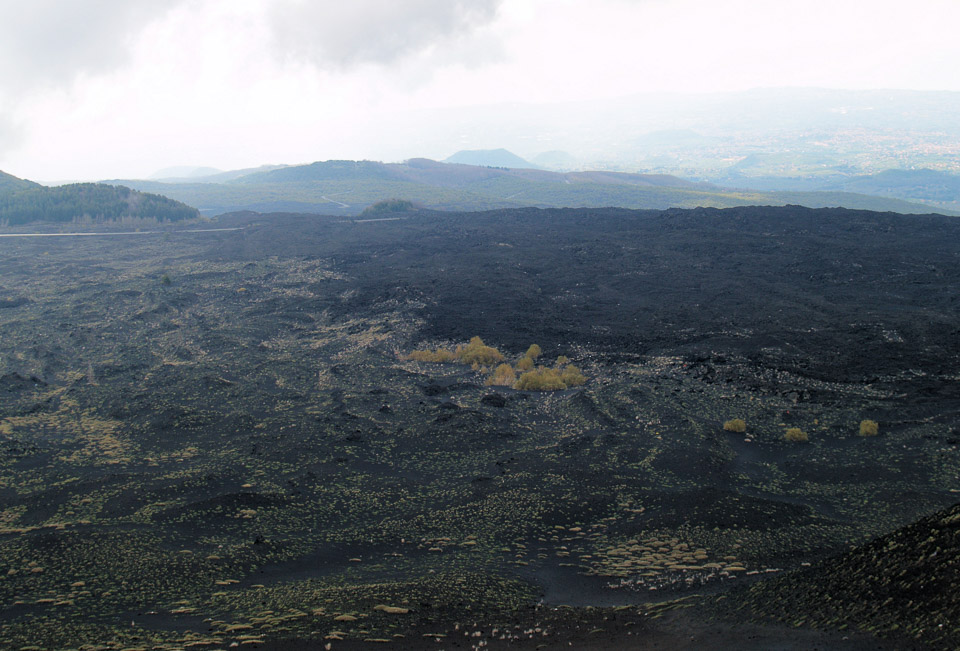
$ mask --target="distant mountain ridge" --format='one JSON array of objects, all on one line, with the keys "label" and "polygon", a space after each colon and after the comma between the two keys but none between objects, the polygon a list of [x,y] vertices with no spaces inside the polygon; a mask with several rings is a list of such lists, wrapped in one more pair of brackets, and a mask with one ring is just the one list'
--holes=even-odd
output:
[{"label": "distant mountain ridge", "polygon": [[846,175],[837,173],[810,177],[786,177],[752,176],[748,174],[732,174],[725,179],[727,185],[763,191],[845,192],[849,192],[921,202],[955,211],[960,207],[960,175],[929,169],[891,169],[868,175]]},{"label": "distant mountain ridge", "polygon": [[175,167],[165,168],[156,172],[148,177],[151,180],[185,179],[212,176],[223,172],[221,170],[211,167],[177,166]]},{"label": "distant mountain ridge", "polygon": [[490,150],[465,150],[459,151],[442,161],[448,163],[480,166],[519,169],[540,169],[538,166],[520,157],[505,149],[501,148]]},{"label": "distant mountain ridge", "polygon": [[863,192],[885,196],[895,196],[900,198],[925,199],[946,202],[960,202],[960,175],[929,169],[917,170],[887,170],[873,175],[854,177],[841,184],[844,190],[855,192]]},{"label": "distant mountain ridge", "polygon": [[367,179],[389,179],[400,178],[399,174],[393,170],[391,166],[380,162],[368,161],[331,160],[253,173],[237,178],[234,182],[242,184],[271,183],[288,183]]},{"label": "distant mountain ridge", "polygon": [[[248,168],[226,171],[218,170],[214,168],[196,168],[199,172],[195,174],[183,176],[162,177],[152,176],[147,180],[165,183],[223,183],[233,181],[246,176],[258,173],[271,171],[288,167],[288,165],[264,165],[254,168]],[[210,173],[199,173],[202,170],[206,170]]]},{"label": "distant mountain ridge", "polygon": [[571,182],[669,187],[695,189],[716,189],[716,186],[689,181],[673,176],[661,174],[637,174],[614,172],[577,172],[563,173],[527,168],[506,168],[439,162],[428,159],[416,158],[400,163],[384,163],[372,161],[329,160],[246,175],[235,180],[237,184],[282,183],[292,183],[376,179],[388,181],[412,182],[449,187],[461,187],[491,179],[512,178],[525,179],[530,181],[560,183]]},{"label": "distant mountain ridge", "polygon": [[663,209],[673,207],[730,207],[748,205],[802,205],[810,207],[836,207],[918,214],[932,211],[927,207],[892,198],[841,192],[761,192],[732,190],[703,182],[692,181],[665,174],[646,174],[600,171],[554,172],[539,169],[468,165],[415,158],[397,164],[368,161],[330,160],[260,171],[224,173],[218,183],[206,177],[179,183],[132,180],[109,181],[145,191],[163,194],[199,208],[204,214],[214,215],[243,210],[262,212],[290,211],[348,215],[356,215],[372,204],[388,199],[405,199],[429,209],[464,211],[524,207],[618,207],[638,209]]}]

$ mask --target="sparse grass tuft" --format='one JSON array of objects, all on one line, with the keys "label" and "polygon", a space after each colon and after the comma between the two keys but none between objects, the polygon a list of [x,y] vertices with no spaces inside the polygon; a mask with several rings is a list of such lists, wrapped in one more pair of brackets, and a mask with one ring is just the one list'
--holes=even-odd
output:
[{"label": "sparse grass tuft", "polygon": [[806,432],[796,427],[792,428],[788,428],[785,433],[784,439],[791,442],[808,442],[809,438]]},{"label": "sparse grass tuft", "polygon": [[738,433],[744,433],[746,430],[746,422],[742,419],[736,418],[726,421],[723,425],[723,429],[726,431]]}]

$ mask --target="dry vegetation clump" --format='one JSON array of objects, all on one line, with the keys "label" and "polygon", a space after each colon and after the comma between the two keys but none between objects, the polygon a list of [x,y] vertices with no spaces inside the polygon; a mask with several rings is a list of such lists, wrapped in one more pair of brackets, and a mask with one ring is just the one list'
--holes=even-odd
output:
[{"label": "dry vegetation clump", "polygon": [[583,385],[587,380],[583,373],[564,356],[557,357],[555,367],[537,366],[534,360],[543,354],[540,345],[532,344],[521,359],[513,366],[504,362],[505,358],[497,349],[486,345],[480,337],[473,337],[467,345],[461,345],[452,350],[442,348],[415,350],[408,355],[407,359],[420,362],[445,363],[459,363],[470,365],[473,370],[488,376],[484,385],[511,387],[518,390],[553,391]]},{"label": "dry vegetation clump", "polygon": [[426,350],[415,350],[408,355],[408,359],[421,362],[446,363],[456,361],[456,354],[452,351],[440,348],[438,348],[434,351]]},{"label": "dry vegetation clump", "polygon": [[504,361],[504,356],[496,349],[485,345],[480,337],[473,337],[466,346],[460,345],[454,350],[438,348],[432,351],[428,349],[412,351],[406,358],[413,361],[437,363],[448,363],[457,362],[467,364],[477,368],[498,363]]},{"label": "dry vegetation clump", "polygon": [[568,388],[571,387],[583,385],[587,379],[576,366],[569,364],[561,370],[561,379]]},{"label": "dry vegetation clump", "polygon": [[513,368],[508,364],[500,364],[496,369],[493,374],[489,376],[485,382],[485,386],[498,386],[511,387],[517,382],[517,377]]},{"label": "dry vegetation clump", "polygon": [[577,367],[569,363],[569,358],[562,356],[558,357],[554,367],[536,366],[534,360],[542,355],[542,350],[538,344],[532,344],[516,366],[517,371],[523,372],[518,381],[512,386],[517,390],[549,391],[561,390],[576,386],[580,386],[586,382],[586,378]]},{"label": "dry vegetation clump", "polygon": [[513,388],[520,390],[547,391],[561,390],[581,385],[586,382],[586,378],[575,365],[570,364],[564,367],[537,367],[522,374]]},{"label": "dry vegetation clump", "polygon": [[859,429],[859,435],[864,437],[875,436],[879,433],[879,427],[876,421],[865,419],[860,422]]},{"label": "dry vegetation clump", "polygon": [[809,439],[808,434],[799,428],[795,427],[787,429],[784,436],[785,440],[792,442],[807,442]]},{"label": "dry vegetation clump", "polygon": [[561,374],[555,369],[542,367],[538,367],[521,375],[514,388],[519,390],[548,391],[562,390],[568,388],[561,378]]},{"label": "dry vegetation clump", "polygon": [[726,421],[723,425],[723,429],[726,431],[738,433],[744,433],[746,430],[746,422],[742,419],[736,418]]},{"label": "dry vegetation clump", "polygon": [[525,356],[517,363],[516,367],[518,371],[528,371],[534,368],[535,364],[532,358]]},{"label": "dry vegetation clump", "polygon": [[457,359],[462,363],[469,364],[478,363],[482,365],[491,365],[501,362],[506,358],[495,348],[486,346],[480,337],[474,336],[466,346],[458,346],[456,352]]}]

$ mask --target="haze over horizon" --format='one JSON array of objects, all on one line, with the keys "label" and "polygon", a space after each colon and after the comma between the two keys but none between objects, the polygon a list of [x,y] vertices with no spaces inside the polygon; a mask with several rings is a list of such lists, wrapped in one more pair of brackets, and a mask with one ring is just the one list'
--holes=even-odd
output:
[{"label": "haze over horizon", "polygon": [[[501,129],[521,132],[531,106],[586,102],[587,109],[624,97],[650,93],[726,93],[762,87],[960,91],[960,43],[952,33],[960,18],[960,6],[948,0],[921,0],[905,10],[900,2],[820,1],[770,3],[753,0],[600,0],[593,2],[530,0],[417,0],[400,4],[377,0],[360,0],[347,5],[286,0],[179,0],[159,6],[146,0],[103,0],[81,6],[61,0],[44,0],[28,4],[0,1],[5,17],[0,31],[0,170],[41,181],[145,177],[166,166],[199,165],[226,169],[337,158],[391,160],[420,156],[442,159],[460,149],[516,146],[497,137]],[[442,124],[447,133],[486,110],[494,116],[482,132],[462,130],[460,139],[430,139],[432,125]],[[520,156],[556,148],[553,141],[518,142]]]}]

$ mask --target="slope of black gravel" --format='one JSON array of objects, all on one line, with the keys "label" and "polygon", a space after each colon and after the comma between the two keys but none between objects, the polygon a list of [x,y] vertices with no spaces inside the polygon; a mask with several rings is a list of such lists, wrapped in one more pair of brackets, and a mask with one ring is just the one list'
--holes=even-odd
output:
[{"label": "slope of black gravel", "polygon": [[[515,644],[534,649],[545,636],[567,647],[630,648],[641,630],[650,647],[765,648],[760,640],[784,638],[780,648],[873,648],[875,632],[924,639],[912,615],[922,600],[906,589],[884,594],[882,614],[838,619],[822,614],[816,584],[763,593],[772,603],[748,625],[724,623],[709,606],[738,586],[756,585],[850,549],[955,503],[960,489],[960,376],[957,297],[960,221],[935,215],[918,217],[790,207],[651,212],[615,210],[525,210],[467,214],[409,213],[388,221],[353,221],[331,216],[236,214],[223,221],[239,230],[156,232],[135,237],[0,239],[0,567],[0,647],[194,648],[362,646],[386,638],[399,647]],[[516,363],[532,342],[542,345],[545,364],[564,354],[584,371],[586,385],[552,394],[486,386],[482,368],[410,360],[411,349],[463,343],[478,334]],[[838,599],[870,585],[866,563],[834,566]],[[958,622],[957,607],[947,598],[934,611]],[[806,444],[784,440],[787,426],[808,432]],[[862,418],[879,422],[877,436],[859,436]],[[744,433],[724,431],[723,422],[744,418]],[[942,570],[924,561],[914,580]],[[910,648],[887,636],[877,647]]]},{"label": "slope of black gravel", "polygon": [[[720,349],[747,355],[756,361],[822,380],[870,382],[883,375],[908,370],[937,374],[955,369],[960,349],[960,295],[960,220],[936,215],[921,216],[788,206],[657,211],[597,210],[519,210],[460,214],[414,213],[401,220],[357,223],[313,216],[236,214],[225,218],[226,223],[251,225],[241,244],[231,242],[219,253],[224,256],[295,255],[329,257],[356,280],[355,290],[331,308],[343,314],[412,300],[422,302],[426,337],[458,340],[466,330],[515,348],[535,339],[555,350],[574,344],[616,356],[685,351],[697,355]],[[918,391],[944,392],[956,400],[957,390],[942,387]]]},{"label": "slope of black gravel", "polygon": [[748,590],[734,593],[729,600],[740,614],[769,616],[794,625],[810,625],[827,628],[857,628],[878,632],[913,637],[938,648],[955,648],[960,641],[960,594],[956,591],[960,581],[960,505],[956,505],[834,558],[753,586]]}]

